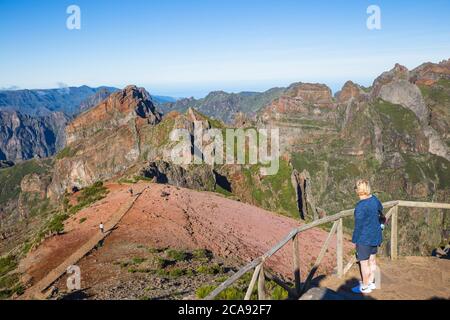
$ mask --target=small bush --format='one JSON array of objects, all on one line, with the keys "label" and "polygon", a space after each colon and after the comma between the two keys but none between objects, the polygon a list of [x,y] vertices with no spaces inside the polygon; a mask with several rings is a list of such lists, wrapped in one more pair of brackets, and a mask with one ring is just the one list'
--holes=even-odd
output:
[{"label": "small bush", "polygon": [[213,257],[212,253],[208,250],[204,249],[198,249],[193,251],[193,255],[194,259],[204,261],[208,261]]},{"label": "small bush", "polygon": [[66,147],[57,153],[59,154],[56,155],[56,159],[59,160],[66,158],[68,158],[73,157],[76,153],[76,151],[72,149],[68,146]]},{"label": "small bush", "polygon": [[173,260],[176,261],[184,261],[189,260],[190,256],[190,254],[184,251],[174,250],[175,249],[171,249],[166,252],[168,258]]},{"label": "small bush", "polygon": [[9,256],[1,257],[0,260],[0,276],[2,276],[11,271],[15,269],[17,265],[17,262],[15,257],[11,255],[7,255]]},{"label": "small bush", "polygon": [[80,224],[84,223],[87,219],[88,218],[84,217],[80,219],[79,222]]},{"label": "small bush", "polygon": [[64,230],[64,221],[68,219],[69,217],[70,216],[64,213],[60,213],[62,214],[58,214],[54,215],[48,224],[46,228],[46,231],[50,233],[62,233]]},{"label": "small bush", "polygon": [[223,272],[223,271],[222,267],[217,264],[215,264],[210,266],[206,265],[199,266],[196,270],[198,273],[203,274],[208,274],[215,275]]},{"label": "small bush", "polygon": [[164,269],[169,266],[174,264],[174,262],[170,260],[164,259],[165,258],[158,257],[156,261],[159,270],[160,269]]},{"label": "small bush", "polygon": [[[245,296],[245,294],[243,291],[233,287],[230,287],[221,292],[216,298],[215,300],[243,300]],[[203,299],[204,298],[213,291],[216,287],[217,286],[208,285],[201,287],[196,290],[196,295],[199,299]]]},{"label": "small bush", "polygon": [[106,197],[109,192],[107,188],[103,186],[103,182],[99,181],[94,184],[93,185],[82,190],[80,196],[77,197],[78,202],[76,205],[68,208],[68,215],[72,215],[78,212],[96,202]]},{"label": "small bush", "polygon": [[140,264],[144,262],[145,261],[147,260],[144,258],[139,257],[135,257],[135,259],[134,257],[132,261],[134,265],[135,264]]}]

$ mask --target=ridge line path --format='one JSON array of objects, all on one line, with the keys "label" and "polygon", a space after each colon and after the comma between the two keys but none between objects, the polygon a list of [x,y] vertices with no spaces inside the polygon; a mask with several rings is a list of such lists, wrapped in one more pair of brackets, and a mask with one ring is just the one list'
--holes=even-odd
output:
[{"label": "ridge line path", "polygon": [[98,232],[97,234],[92,237],[58,266],[55,268],[33,286],[27,290],[27,292],[18,299],[37,299],[41,300],[46,299],[46,295],[41,292],[47,289],[53,283],[66,273],[68,267],[75,264],[95,248],[99,242],[100,242],[110,235],[114,229],[126,214],[130,211],[137,200],[149,187],[147,185],[141,192],[136,194],[131,200],[120,207],[112,216],[109,221],[104,224],[105,232],[103,233]]}]

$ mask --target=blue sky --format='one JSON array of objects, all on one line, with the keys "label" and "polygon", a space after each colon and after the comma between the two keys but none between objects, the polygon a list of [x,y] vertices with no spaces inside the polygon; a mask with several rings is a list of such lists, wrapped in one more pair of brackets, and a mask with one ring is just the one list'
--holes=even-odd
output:
[{"label": "blue sky", "polygon": [[[375,77],[398,62],[412,68],[426,61],[436,62],[450,57],[450,1],[444,0],[413,1],[347,0],[313,1],[287,0],[126,0],[38,0],[0,0],[0,87],[43,88],[57,87],[59,83],[75,86],[86,84],[91,86],[108,85],[120,87],[132,84],[146,87],[152,94],[179,96],[202,96],[212,90],[240,91],[245,90],[263,90],[276,86],[286,86],[295,81],[327,83],[335,92],[348,79],[369,86]],[[66,7],[76,3],[81,9],[81,30],[67,30],[66,25]],[[367,30],[367,7],[372,4],[381,6],[382,30]]]}]

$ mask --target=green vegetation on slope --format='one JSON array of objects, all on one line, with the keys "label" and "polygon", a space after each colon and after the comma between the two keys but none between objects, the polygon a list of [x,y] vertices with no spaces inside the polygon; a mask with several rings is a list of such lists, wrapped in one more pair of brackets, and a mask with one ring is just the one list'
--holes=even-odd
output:
[{"label": "green vegetation on slope", "polygon": [[76,155],[76,151],[69,146],[67,146],[64,148],[56,154],[55,158],[58,160],[60,160],[66,158],[70,158]]},{"label": "green vegetation on slope", "polygon": [[417,118],[414,113],[410,110],[398,105],[393,104],[382,100],[378,100],[374,106],[379,113],[384,117],[387,122],[402,134],[410,134],[416,132],[420,126]]},{"label": "green vegetation on slope", "polygon": [[41,174],[46,174],[49,170],[50,165],[52,164],[52,160],[38,160],[34,159],[17,164],[11,168],[0,169],[0,206],[4,205],[10,200],[17,199],[21,191],[20,186],[22,179],[27,175],[32,173]]}]

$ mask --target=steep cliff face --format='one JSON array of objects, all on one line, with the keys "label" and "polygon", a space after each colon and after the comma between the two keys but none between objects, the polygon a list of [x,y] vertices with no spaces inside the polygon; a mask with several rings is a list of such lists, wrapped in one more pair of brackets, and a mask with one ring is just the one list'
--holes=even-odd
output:
[{"label": "steep cliff face", "polygon": [[[382,200],[405,199],[448,202],[450,198],[448,181],[450,164],[448,156],[449,94],[448,61],[437,64],[427,64],[411,71],[401,65],[397,65],[377,78],[371,88],[365,89],[351,82],[346,83],[333,100],[322,86],[310,85],[304,90],[300,87],[283,96],[261,111],[259,115],[259,125],[265,127],[280,127],[282,150],[290,160],[295,172],[308,172],[311,176],[311,188],[316,204],[329,213],[353,207],[357,200],[352,189],[357,178],[368,178],[373,185],[375,192]],[[405,254],[429,254],[434,246],[439,245],[439,233],[446,224],[445,217],[439,212],[427,212],[403,212],[402,222],[404,234],[400,250]],[[302,183],[297,183],[297,201],[304,201],[298,191]],[[353,223],[349,220],[345,222],[350,231]],[[300,212],[304,214],[300,203]]]},{"label": "steep cliff face", "polygon": [[157,124],[161,120],[161,116],[156,110],[150,99],[150,95],[142,88],[138,88],[134,86],[127,86],[124,90],[114,93],[101,103],[95,107],[80,115],[73,121],[68,126],[66,130],[67,138],[67,142],[69,145],[74,142],[88,137],[100,130],[111,130],[122,126],[132,121],[146,122],[151,125]]},{"label": "steep cliff face", "polygon": [[428,64],[410,72],[405,67],[398,65],[392,70],[384,74],[374,82],[374,88],[372,96],[376,98],[380,98],[391,103],[400,105],[414,112],[420,123],[423,132],[428,140],[429,148],[429,152],[433,154],[444,158],[450,161],[450,150],[448,146],[445,142],[445,138],[430,124],[431,111],[427,105],[420,89],[415,83],[433,85],[441,79],[444,81],[450,79],[450,65],[448,61],[437,65]]},{"label": "steep cliff face", "polygon": [[117,89],[107,87],[91,88],[84,86],[78,88],[74,87],[68,88],[41,90],[30,90],[0,91],[0,132],[0,159],[6,159],[16,161],[26,160],[36,157],[45,157],[52,156],[65,145],[65,126],[73,116],[98,104]]},{"label": "steep cliff face", "polygon": [[320,84],[316,84],[299,83],[293,85],[279,98],[258,112],[258,120],[259,126],[270,128],[280,128],[280,144],[282,152],[291,152],[301,150],[303,146],[317,141],[318,137],[325,137],[336,132],[336,114],[335,110],[336,106],[330,90],[327,86]]},{"label": "steep cliff face", "polygon": [[57,156],[57,160],[55,164],[55,172],[50,190],[50,195],[61,195],[64,191],[73,187],[82,188],[100,180],[106,180],[127,169],[141,157],[140,140],[140,132],[147,127],[156,126],[161,120],[161,116],[156,110],[150,99],[149,95],[144,89],[133,86],[128,86],[124,90],[114,93],[97,106],[82,114],[69,124],[66,129],[67,145]]},{"label": "steep cliff face", "polygon": [[51,113],[50,115],[41,117],[34,117],[22,114],[16,111],[0,111],[0,160],[24,160],[32,158],[36,156],[41,158],[51,156],[64,145],[64,129],[68,121],[68,117],[61,113]]}]

